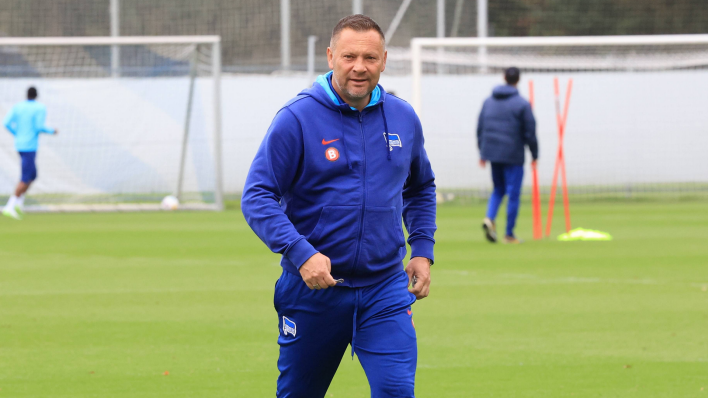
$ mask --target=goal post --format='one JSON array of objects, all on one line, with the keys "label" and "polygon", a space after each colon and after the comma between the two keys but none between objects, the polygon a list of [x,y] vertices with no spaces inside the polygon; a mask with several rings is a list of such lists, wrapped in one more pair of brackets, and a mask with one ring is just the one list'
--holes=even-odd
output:
[{"label": "goal post", "polygon": [[[41,136],[37,160],[39,177],[28,193],[27,206],[30,211],[81,211],[148,210],[158,209],[161,198],[170,194],[179,196],[184,209],[223,210],[221,123],[221,49],[219,36],[124,36],[120,37],[60,37],[0,38],[0,117],[5,117],[16,103],[23,101],[28,87],[35,86],[39,93],[38,100],[47,106],[46,126],[60,130],[57,137]],[[11,135],[4,131],[0,134],[0,198],[10,195],[19,177],[19,162]],[[119,63],[112,59],[115,46],[121,47]]]},{"label": "goal post", "polygon": [[[435,164],[438,187],[443,191],[460,191],[473,192],[484,198],[491,188],[488,172],[476,166],[478,155],[476,135],[477,119],[483,102],[497,85],[504,84],[502,71],[511,66],[519,67],[522,73],[518,89],[522,97],[528,97],[529,80],[533,80],[535,95],[534,111],[540,145],[539,177],[543,193],[548,193],[558,141],[552,82],[558,77],[562,83],[573,79],[573,99],[568,113],[565,149],[570,195],[626,197],[655,194],[671,197],[708,197],[708,159],[701,153],[708,143],[705,128],[708,123],[708,97],[704,95],[708,87],[708,34],[690,35],[559,37],[429,38],[412,38],[409,52],[411,71],[411,99],[426,132],[426,148]],[[526,178],[525,186],[530,186],[530,178]]]}]

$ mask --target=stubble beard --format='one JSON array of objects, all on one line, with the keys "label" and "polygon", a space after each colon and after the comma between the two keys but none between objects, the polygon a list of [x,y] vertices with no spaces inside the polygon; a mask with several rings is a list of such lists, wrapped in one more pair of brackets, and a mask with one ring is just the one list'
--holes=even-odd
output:
[{"label": "stubble beard", "polygon": [[365,89],[363,93],[357,94],[352,92],[347,89],[346,85],[342,85],[337,77],[335,76],[333,80],[341,92],[345,93],[349,98],[356,99],[363,99],[369,96],[370,95],[372,91]]}]

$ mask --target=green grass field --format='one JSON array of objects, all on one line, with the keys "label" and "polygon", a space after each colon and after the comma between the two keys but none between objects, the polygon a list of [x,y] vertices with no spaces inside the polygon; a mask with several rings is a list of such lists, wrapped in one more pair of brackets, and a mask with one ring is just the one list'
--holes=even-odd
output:
[{"label": "green grass field", "polygon": [[[708,202],[680,203],[584,203],[572,207],[573,225],[613,233],[614,242],[531,242],[518,246],[491,245],[483,241],[479,228],[483,206],[444,205],[439,210],[436,258],[431,296],[413,305],[419,341],[417,397],[708,397]],[[248,228],[238,210],[219,213],[57,214],[30,215],[22,222],[0,219],[0,397],[273,397],[275,390],[277,347],[277,318],[272,306],[273,285],[279,274],[278,256],[270,253]],[[368,385],[358,362],[345,355],[328,397],[369,397]],[[529,206],[525,206],[519,226],[520,235],[530,239]],[[561,232],[562,219],[555,218],[555,235]]]}]

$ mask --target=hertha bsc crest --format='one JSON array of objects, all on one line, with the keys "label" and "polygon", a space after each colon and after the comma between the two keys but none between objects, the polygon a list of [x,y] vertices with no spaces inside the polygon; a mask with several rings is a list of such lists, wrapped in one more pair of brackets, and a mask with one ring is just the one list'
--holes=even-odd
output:
[{"label": "hertha bsc crest", "polygon": [[[401,147],[402,149],[402,143],[400,138],[398,134],[393,134],[389,133],[388,136],[389,147],[390,151],[392,151],[394,146]],[[386,134],[385,132],[383,133],[384,139],[386,139]]]},{"label": "hertha bsc crest", "polygon": [[284,316],[283,317],[283,332],[286,337],[290,333],[293,337],[296,336],[296,323],[293,321]]}]

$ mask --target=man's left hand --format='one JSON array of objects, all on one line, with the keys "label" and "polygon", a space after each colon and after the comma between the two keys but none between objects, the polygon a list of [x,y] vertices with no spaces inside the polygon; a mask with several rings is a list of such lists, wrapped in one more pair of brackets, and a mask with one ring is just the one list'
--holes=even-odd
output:
[{"label": "man's left hand", "polygon": [[414,285],[409,288],[409,291],[414,294],[418,300],[422,299],[428,296],[429,294],[431,280],[430,273],[430,264],[429,259],[422,257],[412,257],[405,269],[405,270],[409,278],[409,286],[415,276],[416,281]]}]

